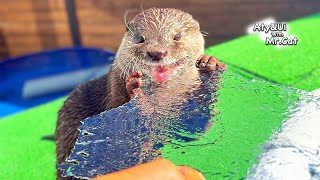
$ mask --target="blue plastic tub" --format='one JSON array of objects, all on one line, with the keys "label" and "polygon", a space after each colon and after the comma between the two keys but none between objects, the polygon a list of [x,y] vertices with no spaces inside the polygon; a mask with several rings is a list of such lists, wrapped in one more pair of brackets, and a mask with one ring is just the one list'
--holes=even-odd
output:
[{"label": "blue plastic tub", "polygon": [[0,64],[0,118],[7,115],[47,102],[67,94],[77,85],[81,83],[97,77],[107,72],[109,65],[112,63],[115,53],[101,49],[81,47],[74,47],[72,48],[56,49],[32,54],[14,58],[5,59]]}]

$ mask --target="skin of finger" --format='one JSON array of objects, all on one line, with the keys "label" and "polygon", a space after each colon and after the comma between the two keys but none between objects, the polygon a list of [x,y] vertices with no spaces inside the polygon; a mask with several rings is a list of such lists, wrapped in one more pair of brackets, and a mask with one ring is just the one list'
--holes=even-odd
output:
[{"label": "skin of finger", "polygon": [[139,78],[134,78],[136,79],[131,79],[131,80],[127,82],[126,87],[127,91],[133,91],[131,90],[136,89],[142,87],[142,80]]},{"label": "skin of finger", "polygon": [[217,65],[216,69],[218,70],[216,71],[222,72],[226,70],[227,69],[227,65],[226,65],[222,63],[218,62]]},{"label": "skin of finger", "polygon": [[203,54],[199,56],[197,60],[198,61],[200,61],[201,60],[203,56],[206,56]]},{"label": "skin of finger", "polygon": [[198,171],[190,167],[186,166],[179,166],[178,169],[183,176],[184,176],[185,180],[205,180],[205,177]]},{"label": "skin of finger", "polygon": [[223,69],[226,69],[227,67],[227,65],[220,62],[216,65]]},{"label": "skin of finger", "polygon": [[157,160],[147,163],[139,165],[120,171],[106,175],[97,177],[91,180],[145,180],[151,180],[149,179],[156,180],[185,180],[184,176],[182,175],[178,169],[174,164],[167,160],[161,159],[157,159]]},{"label": "skin of finger", "polygon": [[137,78],[143,77],[142,76],[142,72],[141,71],[137,71],[133,73],[132,76],[132,77]]},{"label": "skin of finger", "polygon": [[206,66],[209,71],[212,71],[216,69],[217,62],[218,62],[215,57],[210,57],[208,61],[207,66]]},{"label": "skin of finger", "polygon": [[208,61],[208,63],[212,64],[216,66],[217,63],[219,62],[215,57],[211,56]]},{"label": "skin of finger", "polygon": [[141,78],[142,76],[142,72],[140,71],[136,71],[132,73],[126,80],[126,82],[128,82],[132,80],[133,79],[137,78]]},{"label": "skin of finger", "polygon": [[201,68],[205,68],[206,65],[210,57],[211,56],[204,56],[200,61],[199,67]]},{"label": "skin of finger", "polygon": [[141,95],[142,93],[141,86],[142,88],[142,82],[141,78],[134,78],[136,79],[132,79],[128,82],[127,82],[126,86],[127,92],[130,98],[131,99],[132,99],[137,95]]},{"label": "skin of finger", "polygon": [[206,55],[203,54],[201,55],[197,58],[196,64],[195,62],[196,67],[200,68],[199,67],[199,65],[201,61],[201,59]]}]

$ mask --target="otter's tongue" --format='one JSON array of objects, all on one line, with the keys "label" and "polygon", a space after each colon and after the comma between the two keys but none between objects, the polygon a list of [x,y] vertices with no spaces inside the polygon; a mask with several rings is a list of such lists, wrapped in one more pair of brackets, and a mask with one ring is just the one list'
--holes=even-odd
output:
[{"label": "otter's tongue", "polygon": [[169,80],[171,76],[171,71],[169,67],[157,66],[154,70],[154,80],[159,83],[163,83]]}]

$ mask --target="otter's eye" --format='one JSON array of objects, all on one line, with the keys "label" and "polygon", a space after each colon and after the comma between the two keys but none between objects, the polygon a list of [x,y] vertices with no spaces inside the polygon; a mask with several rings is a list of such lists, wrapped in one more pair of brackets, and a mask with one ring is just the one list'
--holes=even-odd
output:
[{"label": "otter's eye", "polygon": [[175,41],[179,41],[181,38],[181,34],[179,33],[175,35],[174,38]]},{"label": "otter's eye", "polygon": [[144,43],[145,39],[143,36],[139,36],[138,39],[138,43]]}]

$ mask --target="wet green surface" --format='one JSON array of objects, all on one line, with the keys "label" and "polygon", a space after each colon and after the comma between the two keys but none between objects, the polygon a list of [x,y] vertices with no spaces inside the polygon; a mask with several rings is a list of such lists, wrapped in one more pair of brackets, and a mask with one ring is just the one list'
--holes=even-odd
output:
[{"label": "wet green surface", "polygon": [[281,124],[286,117],[285,112],[287,112],[289,107],[295,104],[299,98],[297,90],[261,81],[252,81],[231,72],[227,72],[222,80],[224,86],[219,91],[219,101],[216,108],[219,115],[213,119],[214,125],[209,132],[197,141],[185,143],[176,141],[173,145],[166,145],[163,150],[164,157],[179,165],[188,165],[197,169],[204,173],[207,179],[240,179],[244,178],[248,169],[255,163],[256,159],[260,153],[260,147]]},{"label": "wet green surface", "polygon": [[298,40],[298,44],[295,46],[291,46],[280,48],[273,46],[267,46],[259,39],[258,35],[250,35],[241,37],[223,44],[211,47],[206,50],[206,53],[216,56],[226,63],[245,70],[251,73],[256,74],[266,79],[285,85],[289,85],[300,89],[309,90],[314,90],[320,87],[320,52],[320,43],[319,39],[320,29],[320,14],[317,14],[288,23],[288,34],[297,36]]}]

